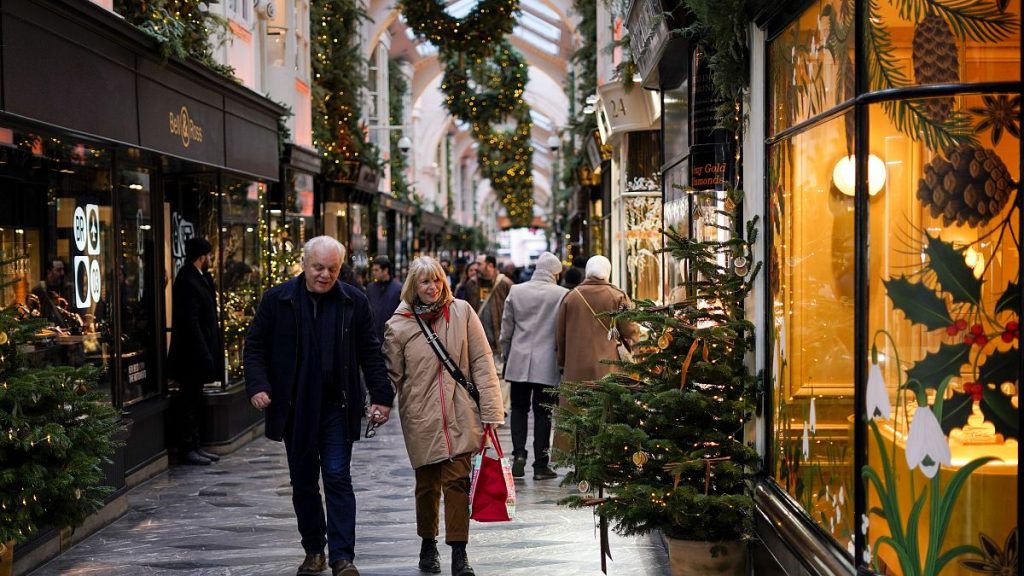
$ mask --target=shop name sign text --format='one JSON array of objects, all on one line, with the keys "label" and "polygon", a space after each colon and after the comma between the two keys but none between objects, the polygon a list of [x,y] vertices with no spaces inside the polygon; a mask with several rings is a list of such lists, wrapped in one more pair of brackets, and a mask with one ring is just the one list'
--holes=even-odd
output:
[{"label": "shop name sign text", "polygon": [[691,185],[698,188],[717,188],[725,185],[726,181],[726,175],[728,168],[725,162],[709,163],[692,167],[692,178]]},{"label": "shop name sign text", "polygon": [[180,136],[183,146],[188,148],[191,142],[203,143],[203,128],[192,119],[186,106],[182,106],[179,112],[169,112],[169,129],[171,134]]}]

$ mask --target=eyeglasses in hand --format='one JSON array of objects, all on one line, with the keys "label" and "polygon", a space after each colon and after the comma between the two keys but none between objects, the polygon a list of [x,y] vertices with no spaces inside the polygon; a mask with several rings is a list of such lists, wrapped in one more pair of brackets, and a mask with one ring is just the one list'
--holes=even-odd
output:
[{"label": "eyeglasses in hand", "polygon": [[373,413],[367,415],[367,426],[365,430],[364,437],[367,439],[373,438],[376,434],[377,430],[381,423],[378,419],[381,414],[378,410]]}]

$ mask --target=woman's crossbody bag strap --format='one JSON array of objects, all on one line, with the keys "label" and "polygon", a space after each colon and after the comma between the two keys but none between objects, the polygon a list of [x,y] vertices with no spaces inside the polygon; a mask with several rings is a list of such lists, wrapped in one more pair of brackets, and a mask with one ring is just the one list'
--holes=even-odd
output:
[{"label": "woman's crossbody bag strap", "polygon": [[480,401],[480,396],[479,391],[476,385],[468,380],[459,368],[452,360],[449,354],[440,342],[437,334],[418,314],[412,313],[413,317],[415,318],[429,345],[444,367],[449,373],[469,394],[477,404],[479,409]]},{"label": "woman's crossbody bag strap", "polygon": [[584,296],[578,289],[574,288],[573,290],[583,301],[589,310],[596,321],[601,325],[603,329],[610,332],[611,328],[605,325],[603,321],[600,319],[595,311]]}]

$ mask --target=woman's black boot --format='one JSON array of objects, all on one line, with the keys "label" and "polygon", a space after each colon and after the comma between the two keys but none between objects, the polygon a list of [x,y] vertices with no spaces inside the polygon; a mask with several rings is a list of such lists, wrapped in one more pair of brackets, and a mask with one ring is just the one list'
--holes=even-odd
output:
[{"label": "woman's black boot", "polygon": [[433,539],[423,539],[419,559],[419,570],[426,573],[438,574],[441,573],[440,558],[437,546],[437,541]]},{"label": "woman's black boot", "polygon": [[452,552],[452,576],[475,576],[475,572],[469,563],[465,542],[451,542]]}]

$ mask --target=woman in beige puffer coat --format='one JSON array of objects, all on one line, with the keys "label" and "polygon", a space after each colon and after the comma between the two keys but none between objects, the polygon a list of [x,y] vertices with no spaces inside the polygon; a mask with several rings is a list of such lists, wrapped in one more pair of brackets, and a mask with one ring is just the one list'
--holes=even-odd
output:
[{"label": "woman in beige puffer coat", "polygon": [[[440,560],[436,545],[439,521],[439,502],[444,493],[446,542],[452,547],[452,575],[471,576],[475,574],[469,564],[466,552],[469,522],[469,481],[471,457],[479,449],[485,425],[501,424],[504,419],[502,397],[489,345],[479,318],[465,301],[455,300],[440,264],[430,257],[421,257],[412,262],[402,290],[402,302],[385,327],[384,349],[389,375],[397,390],[399,414],[408,454],[416,476],[416,503],[417,533],[423,539],[419,564],[420,571],[440,574]],[[468,380],[478,387],[481,407],[443,366],[421,330],[414,313],[424,320],[438,334],[438,340]]]}]

